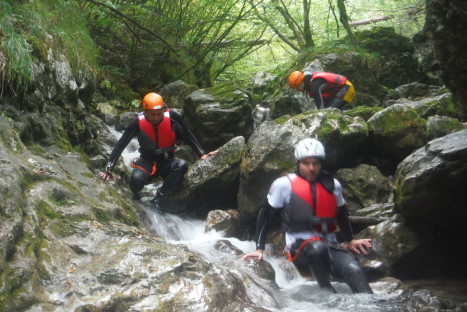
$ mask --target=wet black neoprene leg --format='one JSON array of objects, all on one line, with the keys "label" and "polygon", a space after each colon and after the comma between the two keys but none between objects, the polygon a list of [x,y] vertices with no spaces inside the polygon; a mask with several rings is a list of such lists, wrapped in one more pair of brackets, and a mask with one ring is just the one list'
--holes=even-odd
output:
[{"label": "wet black neoprene leg", "polygon": [[154,206],[155,209],[160,210],[163,202],[173,191],[181,181],[188,168],[187,164],[184,160],[176,158],[171,158],[157,164],[158,169],[157,170],[158,174],[165,180],[155,196],[153,200]]},{"label": "wet black neoprene leg", "polygon": [[149,181],[149,177],[146,173],[139,169],[135,168],[134,168],[131,175],[130,180],[130,188],[133,193],[133,199],[137,199],[137,200],[141,199],[140,192],[143,188],[148,182]]},{"label": "wet black neoprene leg", "polygon": [[322,241],[318,241],[308,243],[303,249],[301,253],[304,253],[308,261],[308,265],[310,270],[321,288],[325,288],[335,293],[335,291],[330,282],[330,261],[329,254],[327,246]]},{"label": "wet black neoprene leg", "polygon": [[163,184],[159,190],[161,194],[164,194],[164,196],[168,196],[176,187],[182,179],[188,168],[186,162],[181,159],[175,158],[169,160],[161,169],[160,167],[159,175],[163,177],[164,181]]},{"label": "wet black neoprene leg", "polygon": [[368,283],[365,275],[362,268],[353,255],[347,251],[341,250],[337,250],[332,248],[330,249],[333,262],[333,272],[336,277],[342,279],[348,284],[351,289],[353,293],[367,293],[371,294],[373,293]]},{"label": "wet black neoprene leg", "polygon": [[343,105],[344,104],[344,100],[341,98],[336,98],[336,97],[329,100],[329,105],[328,107],[332,108],[336,108],[340,109]]}]

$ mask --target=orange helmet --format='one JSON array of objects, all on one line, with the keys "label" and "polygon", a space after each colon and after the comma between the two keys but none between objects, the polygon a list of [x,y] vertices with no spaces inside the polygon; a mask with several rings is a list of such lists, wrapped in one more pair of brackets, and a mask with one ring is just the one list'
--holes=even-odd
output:
[{"label": "orange helmet", "polygon": [[142,109],[145,110],[152,110],[161,109],[164,107],[164,103],[162,98],[159,94],[152,92],[145,95],[142,101]]},{"label": "orange helmet", "polygon": [[296,89],[300,86],[303,81],[304,77],[304,73],[300,71],[294,71],[289,75],[288,82],[290,87],[294,89]]}]

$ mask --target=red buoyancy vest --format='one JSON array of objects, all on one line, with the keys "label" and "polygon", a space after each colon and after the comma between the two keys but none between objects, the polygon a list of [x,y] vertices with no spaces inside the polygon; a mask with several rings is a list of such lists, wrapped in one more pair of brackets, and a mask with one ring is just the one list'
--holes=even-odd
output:
[{"label": "red buoyancy vest", "polygon": [[[347,78],[344,76],[337,74],[326,72],[317,72],[312,75],[312,79],[310,83],[315,79],[322,79],[326,81],[327,82],[327,86],[322,90],[322,96],[325,100],[326,99],[330,97],[334,97],[337,92],[344,86],[346,85]],[[307,91],[311,94],[309,95],[312,96],[311,91]]]},{"label": "red buoyancy vest", "polygon": [[[155,143],[158,145],[158,148],[163,148],[170,147],[175,145],[175,140],[176,136],[172,128],[170,118],[168,114],[164,114],[164,117],[162,121],[157,127],[156,130],[153,125],[145,118],[144,113],[140,113],[138,116],[138,121],[140,129],[143,132]],[[157,138],[155,137],[157,132]]]},{"label": "red buoyancy vest", "polygon": [[[290,179],[292,188],[291,202],[285,207],[287,216],[286,219],[288,229],[293,232],[308,230],[310,229],[311,219],[312,215],[319,218],[327,218],[336,219],[337,205],[336,199],[333,193],[326,190],[322,184],[318,182],[314,183],[316,190],[316,199],[313,201],[311,188],[310,182],[297,175],[294,179]],[[327,224],[329,233],[335,231],[336,227],[335,222]],[[321,233],[321,225],[316,225],[315,229]],[[313,202],[317,205],[313,208]]]}]

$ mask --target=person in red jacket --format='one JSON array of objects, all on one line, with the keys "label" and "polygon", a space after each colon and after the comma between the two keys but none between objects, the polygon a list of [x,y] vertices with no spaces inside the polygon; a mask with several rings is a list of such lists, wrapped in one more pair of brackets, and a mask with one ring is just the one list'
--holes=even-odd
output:
[{"label": "person in red jacket", "polygon": [[[270,221],[276,212],[280,211],[286,243],[283,254],[301,271],[308,271],[312,273],[320,287],[335,292],[330,281],[330,275],[346,282],[354,293],[372,293],[363,271],[353,254],[366,254],[371,245],[371,239],[354,239],[352,230],[349,220],[349,214],[343,197],[340,183],[328,173],[322,169],[322,161],[325,156],[324,147],[320,141],[310,138],[305,138],[296,144],[294,154],[297,164],[297,171],[276,179],[271,186],[266,201],[262,206],[257,217],[255,237],[257,250],[243,255],[242,260],[249,258],[263,259],[263,254]],[[347,245],[342,245],[338,242],[335,232],[337,223],[345,238]]]},{"label": "person in red jacket", "polygon": [[178,113],[167,108],[162,98],[159,94],[151,92],[144,96],[142,103],[143,112],[139,113],[135,119],[131,121],[118,141],[111,154],[105,171],[99,174],[104,181],[114,179],[112,171],[123,151],[132,139],[136,136],[138,137],[140,157],[132,163],[132,173],[130,179],[130,187],[133,193],[133,199],[141,199],[140,191],[156,176],[162,177],[164,181],[153,200],[155,209],[159,209],[163,200],[169,195],[181,181],[188,168],[187,164],[183,159],[175,158],[174,154],[176,147],[174,142],[178,139],[182,139],[187,142],[199,157],[203,159],[215,153],[213,152],[206,154],[195,136],[186,126]]},{"label": "person in red jacket", "polygon": [[326,72],[318,72],[312,73],[308,71],[303,72],[299,71],[295,71],[289,75],[288,81],[291,88],[301,91],[306,92],[306,94],[314,99],[317,109],[328,108],[336,108],[340,109],[344,104],[352,101],[355,95],[355,90],[351,82],[344,76],[338,74]]}]

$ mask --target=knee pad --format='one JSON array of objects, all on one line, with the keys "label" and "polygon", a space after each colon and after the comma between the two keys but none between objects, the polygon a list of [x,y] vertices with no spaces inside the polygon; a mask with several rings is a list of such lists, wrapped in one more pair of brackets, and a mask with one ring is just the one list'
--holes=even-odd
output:
[{"label": "knee pad", "polygon": [[130,179],[130,187],[134,194],[138,192],[147,184],[149,180],[149,176],[144,172],[140,170],[135,168],[132,172]]},{"label": "knee pad", "polygon": [[186,162],[182,159],[178,159],[178,158],[174,160],[171,165],[171,171],[179,171],[184,173],[188,170],[188,166]]},{"label": "knee pad", "polygon": [[363,271],[360,265],[356,262],[347,262],[344,267],[343,272],[344,275],[347,276],[353,274],[363,274]]}]

